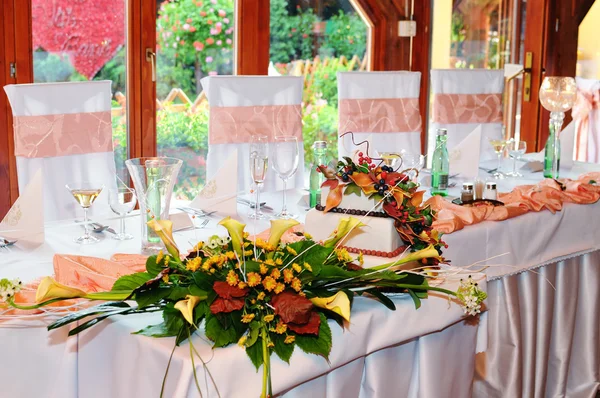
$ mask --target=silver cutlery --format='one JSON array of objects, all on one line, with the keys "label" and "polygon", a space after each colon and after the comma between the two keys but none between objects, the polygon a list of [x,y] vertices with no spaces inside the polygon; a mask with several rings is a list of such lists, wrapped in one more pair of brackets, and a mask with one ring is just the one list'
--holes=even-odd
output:
[{"label": "silver cutlery", "polygon": [[[255,203],[249,200],[241,198],[238,198],[237,201],[238,203],[249,206],[251,208],[255,208]],[[262,209],[269,210],[273,211],[273,208],[267,205],[266,206],[266,202],[261,202],[260,204],[260,208]]]},{"label": "silver cutlery", "polygon": [[492,173],[496,172],[497,170],[497,168],[489,169],[482,167],[480,167],[478,168],[486,172],[491,174]]},{"label": "silver cutlery", "polygon": [[193,215],[201,217],[207,217],[217,212],[215,211],[211,211],[207,212],[202,210],[196,209],[189,207],[177,207],[177,209],[183,212]]},{"label": "silver cutlery", "polygon": [[116,235],[118,233],[111,227],[95,222],[90,223],[90,224],[92,228],[92,232],[99,233],[106,231],[108,232]]},{"label": "silver cutlery", "polygon": [[18,240],[11,241],[0,237],[0,248],[4,248],[15,244],[17,241]]}]

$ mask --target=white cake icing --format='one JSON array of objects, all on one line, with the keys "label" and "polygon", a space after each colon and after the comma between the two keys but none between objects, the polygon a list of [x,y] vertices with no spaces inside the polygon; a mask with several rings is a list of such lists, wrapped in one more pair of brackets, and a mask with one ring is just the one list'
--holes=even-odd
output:
[{"label": "white cake icing", "polygon": [[[381,203],[377,204],[376,200],[369,199],[365,194],[361,192],[361,197],[355,194],[345,195],[342,196],[342,201],[337,207],[344,209],[360,210],[369,211],[375,211],[379,212],[383,211],[382,208]],[[321,205],[325,208],[327,197],[330,191],[328,187],[323,187],[321,190]]]},{"label": "white cake icing", "polygon": [[[354,248],[361,250],[370,250],[386,252],[392,252],[400,247],[404,245],[399,235],[394,226],[394,220],[391,218],[387,218],[363,216],[354,216],[362,221],[367,226],[354,229],[350,234],[341,244],[344,246]],[[327,239],[338,226],[340,219],[349,217],[350,215],[339,213],[326,213],[312,208],[307,214],[305,224],[305,231],[311,235],[315,241],[322,241]],[[379,259],[387,262],[387,258],[380,257]]]}]

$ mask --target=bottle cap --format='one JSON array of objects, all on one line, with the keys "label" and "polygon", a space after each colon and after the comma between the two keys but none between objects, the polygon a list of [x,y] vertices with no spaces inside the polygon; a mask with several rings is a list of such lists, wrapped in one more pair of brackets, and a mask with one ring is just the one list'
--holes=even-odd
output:
[{"label": "bottle cap", "polygon": [[463,184],[463,190],[473,190],[474,188],[474,184],[471,182],[466,182],[464,183]]},{"label": "bottle cap", "polygon": [[447,129],[443,128],[440,128],[436,130],[437,135],[439,136],[443,136],[447,135]]},{"label": "bottle cap", "polygon": [[327,146],[327,142],[325,141],[315,141],[313,144],[313,149],[325,149]]},{"label": "bottle cap", "polygon": [[486,189],[491,189],[496,190],[497,188],[497,186],[496,182],[486,182]]}]

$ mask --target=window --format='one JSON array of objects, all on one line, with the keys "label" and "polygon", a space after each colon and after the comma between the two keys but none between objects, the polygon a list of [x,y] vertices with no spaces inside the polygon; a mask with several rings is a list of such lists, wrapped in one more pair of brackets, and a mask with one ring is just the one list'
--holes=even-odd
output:
[{"label": "window", "polygon": [[367,70],[367,56],[366,52],[368,28],[349,0],[319,0],[315,1],[299,0],[294,1],[282,0],[270,0],[270,56],[269,75],[291,75],[304,76],[303,117],[303,130],[305,154],[305,167],[310,167],[314,159],[311,147],[316,140],[324,140],[328,142],[328,158],[337,158],[338,107],[337,100],[337,82],[336,75],[338,71]]}]

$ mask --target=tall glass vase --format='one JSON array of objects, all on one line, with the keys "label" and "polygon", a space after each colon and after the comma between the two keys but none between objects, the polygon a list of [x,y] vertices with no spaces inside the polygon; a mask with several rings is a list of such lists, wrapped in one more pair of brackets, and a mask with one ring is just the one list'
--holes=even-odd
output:
[{"label": "tall glass vase", "polygon": [[140,214],[142,233],[142,253],[147,254],[155,254],[159,251],[165,249],[159,237],[147,225],[147,221],[152,219],[161,220],[168,220],[170,203],[173,189],[179,171],[182,164],[181,160],[173,158],[159,157],[142,158],[130,159],[125,162],[133,181],[136,191],[140,208]]},{"label": "tall glass vase", "polygon": [[559,133],[562,129],[565,113],[563,112],[550,112],[550,124],[549,128],[554,142],[552,148],[553,151],[552,156],[552,177],[550,178],[558,179],[559,177],[560,148]]}]

